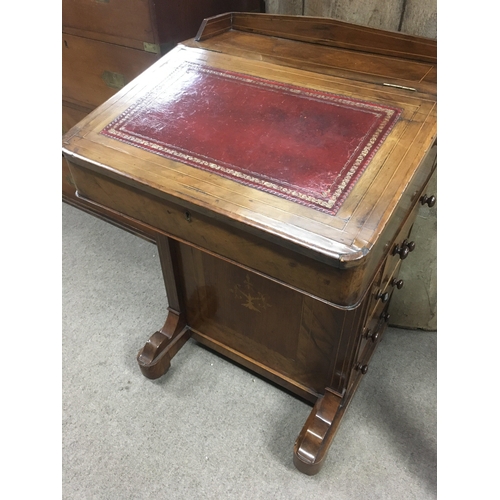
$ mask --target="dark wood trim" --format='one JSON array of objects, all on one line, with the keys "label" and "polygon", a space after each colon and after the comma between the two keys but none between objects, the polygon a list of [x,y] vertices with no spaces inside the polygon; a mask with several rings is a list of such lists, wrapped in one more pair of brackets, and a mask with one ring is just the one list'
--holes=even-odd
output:
[{"label": "dark wood trim", "polygon": [[233,13],[227,13],[216,16],[210,18],[204,19],[195,38],[195,40],[199,42],[211,37],[215,36],[232,29],[232,24]]}]

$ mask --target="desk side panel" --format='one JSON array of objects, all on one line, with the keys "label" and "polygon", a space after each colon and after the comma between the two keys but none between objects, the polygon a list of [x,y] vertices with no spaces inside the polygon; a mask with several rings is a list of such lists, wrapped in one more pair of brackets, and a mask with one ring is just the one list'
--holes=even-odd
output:
[{"label": "desk side panel", "polygon": [[229,354],[237,361],[246,360],[246,365],[299,395],[312,400],[323,392],[327,386],[341,396],[347,385],[347,379],[351,369],[357,339],[360,333],[362,306],[351,310],[340,309],[317,300],[260,275],[187,245],[180,243],[180,263],[187,322],[197,338],[222,353]]}]

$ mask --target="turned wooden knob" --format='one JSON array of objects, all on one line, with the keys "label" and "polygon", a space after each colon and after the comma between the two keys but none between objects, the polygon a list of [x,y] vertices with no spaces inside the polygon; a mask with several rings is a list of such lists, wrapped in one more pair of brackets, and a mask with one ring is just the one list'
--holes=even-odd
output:
[{"label": "turned wooden knob", "polygon": [[377,301],[378,300],[380,300],[384,303],[387,303],[389,299],[389,293],[387,292],[383,293],[381,292],[383,291],[379,290],[376,296]]},{"label": "turned wooden knob", "polygon": [[381,315],[380,317],[387,322],[390,318],[390,314],[388,314],[385,310]]},{"label": "turned wooden knob", "polygon": [[401,245],[397,244],[399,245],[396,245],[393,251],[393,255],[399,255],[402,260],[403,260],[407,257],[410,252],[410,251],[407,246]]},{"label": "turned wooden knob", "polygon": [[414,241],[408,241],[406,238],[401,244],[397,244],[394,249],[392,253],[394,255],[399,255],[402,260],[406,258],[410,252],[414,251],[416,245]]},{"label": "turned wooden knob", "polygon": [[420,199],[421,204],[423,205],[427,204],[429,208],[433,207],[434,206],[436,202],[436,198],[434,195],[428,196],[426,195],[428,194],[424,194]]},{"label": "turned wooden knob", "polygon": [[367,333],[367,339],[371,339],[373,343],[377,342],[380,336],[380,333],[377,331],[371,332],[370,329]]},{"label": "turned wooden knob", "polygon": [[416,246],[414,241],[409,241],[405,239],[402,245],[408,248],[409,252],[415,251],[414,250]]},{"label": "turned wooden knob", "polygon": [[398,278],[393,278],[391,282],[391,286],[395,287],[398,289],[402,289],[404,285],[404,281],[402,279],[398,280],[396,279]]},{"label": "turned wooden knob", "polygon": [[367,373],[368,369],[368,365],[364,365],[358,364],[356,367],[356,369],[360,371],[363,375]]}]

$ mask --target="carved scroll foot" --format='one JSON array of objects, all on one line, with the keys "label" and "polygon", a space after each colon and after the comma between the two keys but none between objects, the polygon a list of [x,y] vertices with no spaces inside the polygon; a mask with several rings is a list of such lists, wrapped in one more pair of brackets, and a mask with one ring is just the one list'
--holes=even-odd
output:
[{"label": "carved scroll foot", "polygon": [[137,361],[144,376],[151,379],[157,379],[166,373],[170,366],[170,361],[190,337],[191,333],[181,315],[169,309],[169,312],[165,324],[161,330],[154,333],[139,352],[137,356]]},{"label": "carved scroll foot", "polygon": [[341,406],[342,398],[325,388],[325,394],[318,399],[296,440],[294,447],[294,455],[293,460],[294,464],[299,471],[309,475],[313,475],[319,472],[322,467],[332,441],[345,409]]}]

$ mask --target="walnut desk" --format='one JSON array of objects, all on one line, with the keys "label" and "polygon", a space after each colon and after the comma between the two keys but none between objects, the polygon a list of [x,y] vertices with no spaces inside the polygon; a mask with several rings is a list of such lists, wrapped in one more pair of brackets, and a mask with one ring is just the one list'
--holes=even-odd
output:
[{"label": "walnut desk", "polygon": [[63,151],[80,198],[150,228],[156,235],[168,299],[168,312],[164,326],[151,336],[137,356],[144,376],[157,379],[168,370],[172,358],[190,337],[315,404],[294,445],[294,464],[308,475],[319,471],[344,413],[366,371],[387,322],[391,295],[404,284],[398,277],[399,267],[416,246],[409,235],[420,204],[434,205],[436,198],[426,191],[426,183],[436,167],[436,41],[318,18],[231,13],[204,20],[196,39],[184,41],[73,128],[64,137]]}]

